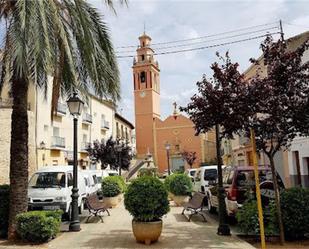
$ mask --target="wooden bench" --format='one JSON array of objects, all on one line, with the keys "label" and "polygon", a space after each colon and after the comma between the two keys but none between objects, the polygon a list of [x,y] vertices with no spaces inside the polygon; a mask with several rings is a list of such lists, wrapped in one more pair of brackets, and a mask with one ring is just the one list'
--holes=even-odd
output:
[{"label": "wooden bench", "polygon": [[[187,203],[183,204],[184,210],[183,208],[182,215],[186,216],[189,222],[190,221],[192,217],[192,216],[197,214],[203,217],[203,218],[205,222],[207,221],[203,213],[202,214],[204,200],[206,197],[207,196],[203,194],[198,192],[195,192],[192,197]],[[185,211],[189,211],[191,212],[188,217],[185,215]]]},{"label": "wooden bench", "polygon": [[94,216],[100,218],[102,222],[104,222],[102,217],[104,212],[107,212],[108,216],[110,216],[110,212],[107,209],[112,207],[107,206],[104,202],[100,201],[96,193],[93,194],[89,195],[86,200],[86,204],[89,212],[89,215],[86,221],[86,223],[89,221],[90,217]]}]

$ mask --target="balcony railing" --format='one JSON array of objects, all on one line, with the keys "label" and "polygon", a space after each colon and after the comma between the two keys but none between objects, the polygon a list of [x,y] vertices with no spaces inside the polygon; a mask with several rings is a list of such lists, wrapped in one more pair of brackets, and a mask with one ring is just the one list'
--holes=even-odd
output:
[{"label": "balcony railing", "polygon": [[52,136],[52,138],[51,147],[56,148],[65,148],[65,138],[63,137],[56,136]]},{"label": "balcony railing", "polygon": [[57,114],[60,115],[64,115],[62,116],[66,115],[67,108],[67,104],[63,104],[65,103],[58,102],[57,107]]},{"label": "balcony railing", "polygon": [[110,122],[105,120],[102,120],[101,127],[101,129],[107,130],[110,129]]},{"label": "balcony railing", "polygon": [[87,124],[92,123],[92,115],[88,113],[84,113],[83,115],[82,122]]},{"label": "balcony railing", "polygon": [[89,142],[81,142],[81,151],[87,151],[87,150],[91,145],[91,143]]}]

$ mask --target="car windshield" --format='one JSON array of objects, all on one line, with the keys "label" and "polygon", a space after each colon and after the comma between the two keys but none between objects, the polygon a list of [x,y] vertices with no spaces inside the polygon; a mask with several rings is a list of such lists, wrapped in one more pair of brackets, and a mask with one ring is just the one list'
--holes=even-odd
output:
[{"label": "car windshield", "polygon": [[192,171],[189,171],[190,176],[192,176],[193,177],[196,171],[194,170],[190,170]]},{"label": "car windshield", "polygon": [[[255,180],[254,171],[252,170],[244,170],[238,172],[237,181],[237,186],[255,186]],[[260,183],[267,181],[272,181],[272,174],[270,170],[259,170],[259,179]]]},{"label": "car windshield", "polygon": [[36,188],[54,188],[65,187],[65,173],[63,172],[38,172],[40,173],[35,173],[30,180],[29,185],[29,187]]},{"label": "car windshield", "polygon": [[216,180],[217,178],[217,169],[206,169],[204,173],[204,180],[208,181],[212,180]]}]

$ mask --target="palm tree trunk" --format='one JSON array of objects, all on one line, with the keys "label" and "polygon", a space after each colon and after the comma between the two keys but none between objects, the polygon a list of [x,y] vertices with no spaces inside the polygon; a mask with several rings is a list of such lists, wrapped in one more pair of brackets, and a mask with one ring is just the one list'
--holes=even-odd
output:
[{"label": "palm tree trunk", "polygon": [[276,172],[275,167],[274,160],[272,155],[268,155],[270,162],[271,169],[272,173],[273,185],[274,183],[275,201],[277,214],[277,218],[279,226],[280,242],[283,245],[285,241],[284,233],[284,229],[282,217],[280,201],[280,197],[278,184]]},{"label": "palm tree trunk", "polygon": [[11,136],[10,159],[10,186],[9,225],[8,236],[11,241],[16,237],[16,214],[27,211],[28,203],[27,197],[28,193],[27,189],[28,187],[28,125],[27,104],[28,100],[27,96],[28,90],[28,86],[27,81],[21,78],[13,77],[12,82],[13,106],[11,121]]}]

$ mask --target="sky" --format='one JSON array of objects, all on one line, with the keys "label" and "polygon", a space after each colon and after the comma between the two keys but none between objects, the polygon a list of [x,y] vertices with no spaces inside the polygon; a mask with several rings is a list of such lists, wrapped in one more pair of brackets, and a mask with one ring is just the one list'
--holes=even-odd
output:
[{"label": "sky", "polygon": [[[144,32],[144,23],[146,32],[152,39],[152,43],[156,43],[194,38],[269,23],[278,22],[273,26],[278,26],[280,18],[282,20],[285,39],[309,30],[309,4],[307,0],[301,1],[294,0],[289,1],[279,0],[250,1],[218,0],[209,1],[203,0],[128,0],[128,6],[115,5],[116,15],[104,4],[104,0],[88,0],[103,14],[103,19],[108,25],[116,52],[127,50],[131,51],[135,48],[121,49],[117,47],[138,45],[138,37]],[[263,38],[214,48],[182,53],[156,56],[160,66],[161,96],[161,119],[165,118],[173,112],[172,102],[176,101],[178,105],[184,106],[189,102],[192,95],[197,92],[196,82],[200,80],[205,73],[207,77],[212,77],[210,67],[213,62],[217,61],[216,52],[223,54],[228,50],[232,60],[239,63],[242,72],[250,66],[249,58],[257,58],[260,54],[259,46]],[[121,79],[121,99],[119,103],[118,111],[129,120],[134,123],[134,105],[132,71],[133,58],[119,58],[118,61]],[[226,39],[200,44],[202,46],[230,41],[234,39]],[[135,52],[121,53],[120,55],[131,54]],[[246,37],[256,36],[255,33]],[[273,38],[279,38],[278,34]]]}]

